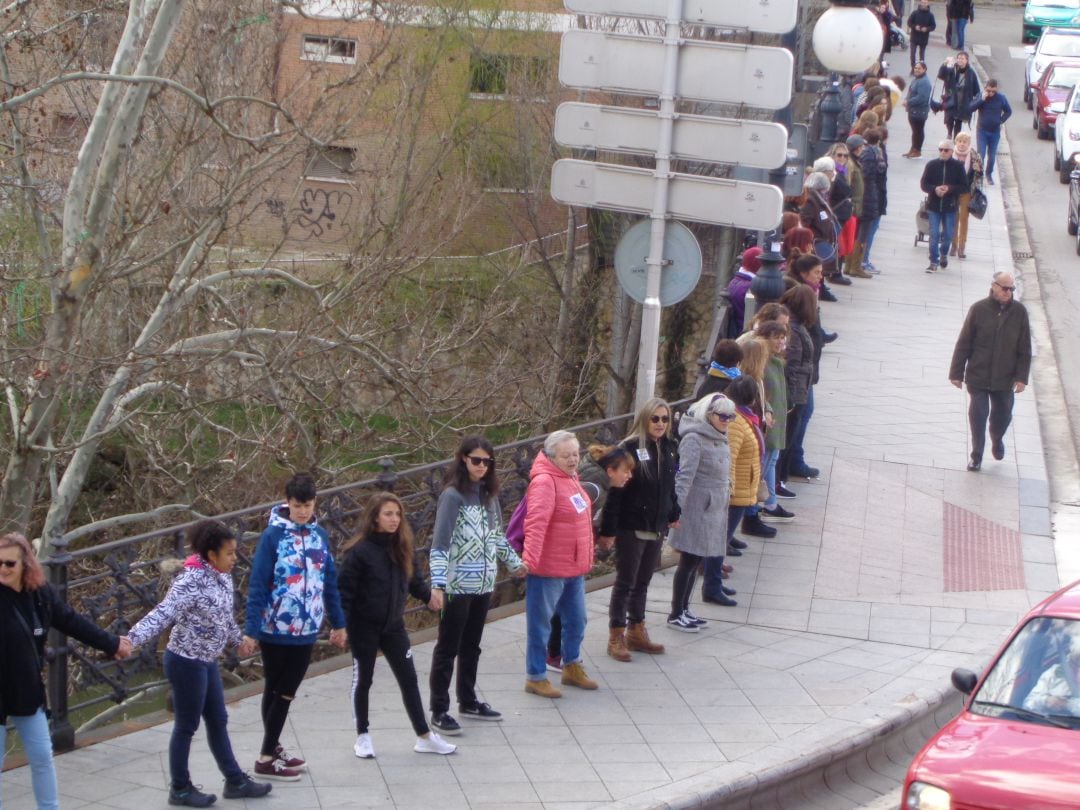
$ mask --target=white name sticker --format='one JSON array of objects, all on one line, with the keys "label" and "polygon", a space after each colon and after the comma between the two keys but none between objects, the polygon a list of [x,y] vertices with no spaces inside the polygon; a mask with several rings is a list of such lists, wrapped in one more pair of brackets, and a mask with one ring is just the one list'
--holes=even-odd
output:
[{"label": "white name sticker", "polygon": [[648,450],[644,448],[639,448],[637,451],[637,456],[639,461],[646,462],[650,460],[650,455]]},{"label": "white name sticker", "polygon": [[827,220],[828,218],[827,212],[823,211],[819,212],[819,219],[823,221]]},{"label": "white name sticker", "polygon": [[588,504],[585,498],[580,493],[576,493],[569,498],[571,503],[579,514],[588,509]]}]

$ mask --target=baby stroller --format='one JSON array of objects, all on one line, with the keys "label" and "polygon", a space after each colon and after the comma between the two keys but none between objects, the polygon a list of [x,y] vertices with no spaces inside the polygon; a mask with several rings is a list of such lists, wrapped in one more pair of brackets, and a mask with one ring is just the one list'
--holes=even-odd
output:
[{"label": "baby stroller", "polygon": [[890,46],[893,48],[898,48],[902,50],[907,50],[908,46],[908,38],[902,29],[894,23],[890,23],[889,35],[890,39]]}]

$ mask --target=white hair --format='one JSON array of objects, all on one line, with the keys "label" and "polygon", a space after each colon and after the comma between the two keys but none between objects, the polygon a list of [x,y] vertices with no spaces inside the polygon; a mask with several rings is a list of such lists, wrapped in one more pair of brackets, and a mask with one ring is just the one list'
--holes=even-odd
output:
[{"label": "white hair", "polygon": [[831,182],[823,172],[815,171],[808,176],[806,182],[806,186],[810,189],[820,191],[824,191],[829,189]]},{"label": "white hair", "polygon": [[578,440],[576,436],[573,432],[565,430],[556,430],[549,434],[545,439],[543,447],[543,452],[549,457],[554,457],[556,449],[561,444],[571,441],[578,445]]},{"label": "white hair", "polygon": [[834,173],[836,170],[835,162],[833,158],[828,156],[822,156],[813,163],[813,172]]}]

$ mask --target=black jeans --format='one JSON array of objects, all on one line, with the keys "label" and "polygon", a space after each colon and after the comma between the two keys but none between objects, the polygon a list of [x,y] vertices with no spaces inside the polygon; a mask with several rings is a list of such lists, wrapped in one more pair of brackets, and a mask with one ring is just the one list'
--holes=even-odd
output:
[{"label": "black jeans", "polygon": [[695,584],[697,572],[704,558],[687,552],[680,552],[681,556],[673,580],[672,604],[669,619],[675,619],[688,609],[689,601]]},{"label": "black jeans", "polygon": [[796,449],[794,443],[795,433],[805,405],[799,404],[792,407],[787,416],[785,449],[781,450],[777,464],[776,473],[776,481],[785,483],[789,480],[792,463],[793,453]]},{"label": "black jeans", "polygon": [[909,114],[908,119],[912,134],[911,145],[911,149],[917,151],[921,151],[925,140],[925,134],[926,118],[917,118]]},{"label": "black jeans", "polygon": [[984,453],[987,423],[989,417],[989,432],[992,443],[1001,440],[1010,425],[1014,400],[1014,393],[1012,389],[996,391],[972,387],[968,384],[967,389],[970,397],[969,412],[969,420],[972,442],[971,459],[980,462]]},{"label": "black jeans", "polygon": [[280,735],[284,727],[292,701],[306,673],[314,645],[295,645],[260,642],[261,655],[264,668],[264,689],[261,711],[264,728],[264,737],[260,754],[266,756],[273,756],[280,743]]},{"label": "black jeans", "polygon": [[[921,43],[917,44],[913,41],[909,42],[911,68],[913,73],[917,62],[925,62],[927,43]],[[916,54],[917,49],[919,53],[918,58]]]},{"label": "black jeans", "polygon": [[217,662],[185,658],[167,650],[164,656],[164,670],[172,689],[175,720],[169,746],[169,762],[172,787],[181,790],[191,783],[188,765],[192,739],[201,719],[205,720],[208,744],[220,771],[228,782],[238,782],[244,775],[233,754],[227,730],[227,716],[222,683]]},{"label": "black jeans", "polygon": [[426,721],[408,634],[404,627],[384,631],[374,627],[350,628],[350,640],[353,656],[353,669],[352,692],[355,723],[358,735],[368,733],[368,715],[369,693],[373,680],[373,672],[377,653],[381,650],[397,681],[407,713],[417,736],[427,734],[430,729]]},{"label": "black jeans", "polygon": [[958,117],[954,117],[947,113],[945,115],[945,121],[947,132],[947,137],[950,139],[954,139],[960,132],[965,122],[965,119]]},{"label": "black jeans", "polygon": [[471,706],[477,702],[475,686],[481,649],[480,644],[492,593],[447,595],[439,626],[438,639],[434,649],[429,680],[430,692],[429,708],[433,715],[446,712],[450,709],[449,688],[454,669],[455,657],[457,661],[456,697],[459,705]]},{"label": "black jeans", "polygon": [[662,544],[661,539],[651,540],[640,540],[632,531],[619,533],[615,539],[616,557],[616,580],[612,590],[609,609],[609,627],[614,628],[626,627],[627,623],[636,624],[644,621],[648,586],[661,556]]}]

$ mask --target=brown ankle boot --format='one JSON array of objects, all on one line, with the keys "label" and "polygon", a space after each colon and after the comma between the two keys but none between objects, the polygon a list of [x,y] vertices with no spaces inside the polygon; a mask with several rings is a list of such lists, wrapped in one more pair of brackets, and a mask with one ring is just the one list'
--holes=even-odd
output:
[{"label": "brown ankle boot", "polygon": [[631,624],[627,627],[626,638],[626,643],[628,650],[652,654],[660,654],[664,653],[665,649],[663,645],[654,643],[650,639],[643,621],[635,624]]},{"label": "brown ankle boot", "polygon": [[627,649],[625,634],[625,628],[619,627],[609,629],[609,642],[607,648],[607,654],[616,660],[622,662],[628,662],[632,660],[632,656]]},{"label": "brown ankle boot", "polygon": [[871,274],[866,272],[860,265],[857,265],[850,269],[846,270],[846,274],[852,277],[859,278],[874,278]]}]

